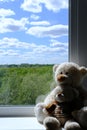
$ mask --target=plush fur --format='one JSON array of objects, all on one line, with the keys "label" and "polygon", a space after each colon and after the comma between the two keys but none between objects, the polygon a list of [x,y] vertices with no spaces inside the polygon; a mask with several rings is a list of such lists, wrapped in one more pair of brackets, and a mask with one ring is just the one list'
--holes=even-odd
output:
[{"label": "plush fur", "polygon": [[52,92],[48,95],[43,103],[38,103],[35,107],[35,114],[37,118],[37,120],[45,126],[47,130],[60,130],[62,126],[66,129],[64,130],[80,130],[83,128],[87,129],[87,110],[86,106],[84,109],[84,107],[86,104],[87,96],[87,92],[83,89],[82,85],[82,81],[87,73],[87,69],[85,67],[81,67],[74,63],[64,63],[60,65],[54,65],[53,68],[54,78],[56,82],[57,86]]}]

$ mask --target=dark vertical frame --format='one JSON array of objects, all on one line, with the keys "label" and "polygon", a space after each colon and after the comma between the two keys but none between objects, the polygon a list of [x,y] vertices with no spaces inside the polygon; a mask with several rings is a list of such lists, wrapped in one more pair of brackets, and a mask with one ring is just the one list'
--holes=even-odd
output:
[{"label": "dark vertical frame", "polygon": [[71,61],[79,64],[80,65],[85,65],[87,68],[87,0],[69,0],[69,61]]},{"label": "dark vertical frame", "polygon": [[69,0],[69,61],[76,62],[74,63],[79,63],[78,58],[78,8],[77,10],[78,6],[78,0]]}]

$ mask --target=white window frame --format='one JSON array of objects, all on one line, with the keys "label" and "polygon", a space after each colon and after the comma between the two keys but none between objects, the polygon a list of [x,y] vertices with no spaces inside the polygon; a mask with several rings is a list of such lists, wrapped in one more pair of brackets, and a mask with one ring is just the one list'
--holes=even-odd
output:
[{"label": "white window frame", "polygon": [[16,105],[10,106],[11,105],[6,106],[2,105],[4,106],[0,106],[0,117],[34,117],[35,116],[34,111],[34,105],[30,106],[31,105],[27,106],[25,105],[23,106],[19,105],[21,106]]},{"label": "white window frame", "polygon": [[[86,67],[87,63],[87,57],[86,59],[87,50],[87,35],[86,37],[87,33],[87,28],[86,23],[87,25],[87,19],[85,15],[85,14],[87,11],[87,4],[86,6],[87,0],[69,0],[69,61],[71,61],[77,63],[81,65],[85,65]],[[0,106],[0,117],[25,117],[23,116],[27,117],[31,117],[34,116],[34,106]]]}]

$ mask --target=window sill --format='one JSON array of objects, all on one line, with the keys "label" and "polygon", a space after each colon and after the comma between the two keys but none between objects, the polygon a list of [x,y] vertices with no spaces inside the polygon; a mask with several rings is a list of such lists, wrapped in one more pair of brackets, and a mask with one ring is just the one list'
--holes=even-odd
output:
[{"label": "window sill", "polygon": [[34,117],[1,117],[0,120],[0,130],[45,130],[45,127],[37,122],[37,119]]}]

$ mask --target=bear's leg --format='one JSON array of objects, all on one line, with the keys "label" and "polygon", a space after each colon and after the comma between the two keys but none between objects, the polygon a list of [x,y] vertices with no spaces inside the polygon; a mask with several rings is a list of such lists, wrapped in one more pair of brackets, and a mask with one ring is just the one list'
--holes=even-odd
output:
[{"label": "bear's leg", "polygon": [[60,123],[55,117],[46,117],[43,123],[46,128],[46,130],[61,130]]},{"label": "bear's leg", "polygon": [[76,111],[72,113],[73,117],[78,121],[76,122],[80,122],[79,123],[83,128],[87,130],[87,107],[84,107],[82,108],[78,111]]},{"label": "bear's leg", "polygon": [[71,120],[69,120],[65,123],[64,128],[66,130],[82,130],[82,129],[79,124],[80,123],[75,122],[77,121]]},{"label": "bear's leg", "polygon": [[44,103],[38,103],[35,107],[34,109],[35,115],[39,123],[43,124],[44,119],[49,115],[46,113],[44,113],[43,109],[44,111]]}]

